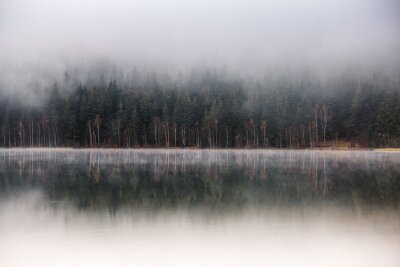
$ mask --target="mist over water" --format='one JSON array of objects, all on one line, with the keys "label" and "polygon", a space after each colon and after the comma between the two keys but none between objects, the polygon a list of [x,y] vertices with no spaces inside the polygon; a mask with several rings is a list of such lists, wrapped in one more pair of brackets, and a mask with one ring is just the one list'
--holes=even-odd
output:
[{"label": "mist over water", "polygon": [[51,266],[316,266],[400,266],[400,153],[385,153],[373,151],[324,151],[317,148],[398,147],[400,64],[400,5],[398,0],[234,0],[185,0],[0,0],[0,130],[2,147],[164,147],[311,148],[316,150],[230,149],[0,149],[0,267]]},{"label": "mist over water", "polygon": [[0,193],[2,200],[0,206],[0,265],[5,266],[85,266],[158,266],[162,265],[183,266],[267,266],[397,266],[399,261],[400,235],[399,201],[400,167],[398,153],[321,151],[225,150],[169,150],[23,149],[0,150]]}]

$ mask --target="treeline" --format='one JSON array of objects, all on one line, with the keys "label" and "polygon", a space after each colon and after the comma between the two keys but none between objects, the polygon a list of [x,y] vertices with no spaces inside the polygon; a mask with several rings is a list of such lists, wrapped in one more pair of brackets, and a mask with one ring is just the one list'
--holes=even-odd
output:
[{"label": "treeline", "polygon": [[398,79],[375,75],[362,78],[337,77],[326,82],[318,82],[306,75],[298,79],[279,78],[267,80],[263,83],[238,79],[226,79],[218,75],[207,73],[199,77],[184,79],[161,79],[155,75],[150,75],[140,82],[124,79],[106,79],[102,75],[97,82],[80,83],[68,77],[46,89],[46,94],[41,105],[27,105],[22,101],[3,96],[0,99],[0,147],[53,147],[60,146],[83,147],[188,147],[211,148],[243,147],[256,148],[270,147],[285,148],[311,148],[325,146],[338,146],[342,141],[351,146],[374,147],[396,146],[400,145],[400,83]]}]

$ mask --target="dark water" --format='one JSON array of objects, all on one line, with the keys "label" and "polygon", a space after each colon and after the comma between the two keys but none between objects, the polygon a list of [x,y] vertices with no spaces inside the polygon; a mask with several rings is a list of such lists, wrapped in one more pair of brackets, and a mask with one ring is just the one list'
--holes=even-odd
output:
[{"label": "dark water", "polygon": [[0,151],[0,234],[4,237],[0,242],[0,266],[55,266],[72,266],[241,266],[360,266],[400,266],[400,153],[386,153],[370,151],[297,151],[244,150],[130,150],[13,149]]}]

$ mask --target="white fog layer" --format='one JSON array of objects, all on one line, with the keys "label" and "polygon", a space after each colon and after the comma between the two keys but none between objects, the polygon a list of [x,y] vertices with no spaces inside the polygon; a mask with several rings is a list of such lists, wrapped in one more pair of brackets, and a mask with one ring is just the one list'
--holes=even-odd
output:
[{"label": "white fog layer", "polygon": [[85,267],[132,266],[255,266],[263,266],[396,267],[400,261],[399,186],[400,154],[369,151],[246,150],[121,149],[0,149],[0,267],[79,266]]},{"label": "white fog layer", "polygon": [[11,267],[81,266],[86,267],[131,266],[208,266],[277,266],[291,266],[308,267],[312,266],[371,267],[379,266],[392,267],[398,266],[400,259],[400,249],[398,219],[395,215],[381,217],[379,213],[364,218],[352,215],[338,215],[338,210],[313,212],[284,214],[270,211],[243,214],[227,218],[209,219],[200,215],[195,216],[185,213],[143,216],[143,214],[121,215],[114,219],[89,216],[74,211],[64,212],[55,212],[47,207],[37,193],[1,206],[0,213],[0,233],[2,237],[0,243],[0,265]]},{"label": "white fog layer", "polygon": [[262,77],[267,71],[309,69],[323,73],[342,72],[349,66],[377,71],[392,70],[399,63],[399,4],[392,0],[336,0],[320,1],[314,0],[284,1],[272,0],[205,1],[155,0],[146,1],[102,0],[61,0],[57,1],[45,0],[2,0],[0,7],[0,90],[11,92],[30,89],[39,82],[53,82],[61,77],[66,70],[83,70],[104,64],[110,64],[124,71],[129,71],[134,67],[150,72],[168,72],[173,75],[179,72],[185,72],[196,66],[229,70],[238,75]]}]

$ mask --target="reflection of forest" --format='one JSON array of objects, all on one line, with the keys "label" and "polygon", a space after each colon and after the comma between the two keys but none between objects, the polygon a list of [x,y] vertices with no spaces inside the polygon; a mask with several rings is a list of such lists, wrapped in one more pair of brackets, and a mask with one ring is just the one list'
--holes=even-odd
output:
[{"label": "reflection of forest", "polygon": [[214,209],[269,206],[270,207],[328,205],[344,205],[360,210],[374,206],[399,207],[400,193],[400,155],[369,152],[304,151],[230,150],[213,151],[201,150],[58,150],[44,149],[16,150],[0,150],[0,193],[5,195],[27,189],[41,189],[53,201],[68,201],[81,208],[120,208],[204,207]]}]

